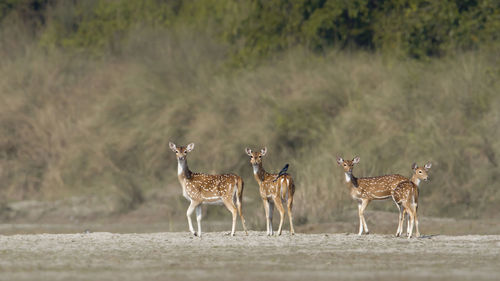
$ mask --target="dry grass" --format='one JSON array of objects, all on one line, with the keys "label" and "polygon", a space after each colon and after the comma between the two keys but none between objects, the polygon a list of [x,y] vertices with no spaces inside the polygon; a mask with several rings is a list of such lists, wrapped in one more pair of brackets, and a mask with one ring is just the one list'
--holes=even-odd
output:
[{"label": "dry grass", "polygon": [[[324,221],[333,218],[341,219],[345,211],[355,208],[342,181],[342,175],[334,160],[337,154],[347,158],[361,156],[361,162],[354,172],[358,176],[370,176],[388,173],[409,175],[412,162],[433,161],[432,181],[421,186],[422,213],[427,215],[460,217],[497,216],[500,209],[500,193],[497,182],[500,174],[496,157],[500,151],[499,113],[500,73],[498,53],[474,52],[424,63],[359,52],[331,52],[321,57],[299,49],[250,69],[234,69],[227,66],[225,47],[214,44],[210,39],[188,31],[154,31],[137,29],[122,48],[120,55],[98,60],[58,50],[42,50],[29,40],[16,39],[2,30],[0,72],[0,193],[3,201],[30,199],[55,199],[76,195],[104,196],[111,212],[123,212],[134,208],[143,201],[145,190],[177,186],[175,158],[167,146],[169,140],[181,144],[195,141],[196,147],[189,157],[190,169],[199,172],[235,172],[244,177],[247,218],[263,215],[250,165],[244,151],[247,146],[256,149],[267,145],[269,152],[263,165],[270,171],[278,171],[286,162],[291,164],[290,171],[297,183],[296,216],[299,223]],[[174,196],[164,203],[173,206],[173,214],[184,217],[184,205]],[[393,209],[392,203],[374,204],[375,209]],[[6,48],[7,44],[17,44],[16,48]]]}]

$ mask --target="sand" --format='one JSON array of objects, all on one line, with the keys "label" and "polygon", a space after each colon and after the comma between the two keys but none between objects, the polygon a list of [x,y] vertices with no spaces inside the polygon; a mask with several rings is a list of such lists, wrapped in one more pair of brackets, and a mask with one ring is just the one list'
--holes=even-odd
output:
[{"label": "sand", "polygon": [[500,276],[500,235],[431,236],[415,239],[396,238],[392,235],[318,234],[298,234],[291,237],[287,231],[281,237],[267,237],[264,232],[251,231],[247,237],[241,232],[237,232],[237,236],[231,237],[219,232],[204,233],[202,238],[194,237],[186,232],[171,232],[128,234],[107,233],[0,235],[0,279],[5,280],[144,280],[152,279],[189,280],[261,280],[331,280],[335,278],[346,280],[418,280],[498,280]]}]

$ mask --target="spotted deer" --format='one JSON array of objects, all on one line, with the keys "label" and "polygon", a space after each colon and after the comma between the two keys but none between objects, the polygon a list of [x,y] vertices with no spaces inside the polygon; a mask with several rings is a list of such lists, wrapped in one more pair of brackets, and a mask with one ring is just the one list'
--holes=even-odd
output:
[{"label": "spotted deer", "polygon": [[283,172],[279,174],[274,174],[266,172],[263,167],[262,158],[267,152],[267,148],[264,148],[259,151],[254,152],[250,149],[246,147],[246,152],[250,157],[250,163],[252,164],[254,176],[259,186],[260,196],[263,202],[266,218],[267,235],[273,235],[272,220],[274,206],[275,204],[280,214],[280,222],[278,230],[278,235],[281,235],[285,212],[284,204],[286,203],[290,226],[290,231],[291,235],[295,234],[293,223],[293,217],[292,210],[295,187],[292,177],[286,173],[287,166],[282,170]]},{"label": "spotted deer", "polygon": [[424,164],[424,167],[418,167],[414,162],[412,166],[413,173],[410,180],[398,184],[396,188],[391,192],[392,198],[398,207],[399,213],[398,230],[397,228],[396,236],[402,236],[405,212],[409,214],[407,232],[409,238],[413,237],[412,236],[413,227],[415,226],[416,233],[416,237],[420,236],[418,225],[418,218],[417,214],[418,206],[418,197],[419,193],[418,188],[421,180],[427,181],[429,179],[428,172],[432,165],[431,163]]},{"label": "spotted deer", "polygon": [[[242,213],[242,202],[243,188],[244,184],[242,178],[233,174],[211,175],[191,172],[188,167],[186,158],[188,153],[194,149],[194,143],[191,143],[186,146],[177,146],[170,141],[169,145],[171,149],[176,155],[178,163],[178,178],[181,185],[183,195],[190,203],[187,213],[186,212],[190,231],[193,235],[201,237],[201,225],[202,213],[201,204],[224,204],[227,209],[232,213],[232,225],[231,236],[234,236],[237,214],[239,213],[245,233],[248,235],[244,217]],[[198,232],[194,231],[191,218],[192,213],[196,208],[196,213]]]},{"label": "spotted deer", "polygon": [[356,178],[352,172],[355,164],[359,163],[360,158],[356,157],[352,160],[345,160],[341,157],[337,157],[337,162],[344,170],[345,176],[345,180],[350,189],[350,194],[353,199],[358,201],[359,229],[358,235],[362,235],[363,233],[368,234],[369,232],[364,216],[364,212],[369,203],[373,200],[382,200],[391,198],[391,191],[401,182],[408,181],[408,178],[397,174],[372,177]]}]

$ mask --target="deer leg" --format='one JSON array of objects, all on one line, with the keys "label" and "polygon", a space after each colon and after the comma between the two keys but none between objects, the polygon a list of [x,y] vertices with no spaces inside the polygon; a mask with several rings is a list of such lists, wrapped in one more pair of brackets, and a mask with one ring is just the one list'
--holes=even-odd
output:
[{"label": "deer leg", "polygon": [[265,212],[266,228],[266,234],[269,235],[269,206],[267,200],[268,199],[262,199],[263,201],[264,208]]},{"label": "deer leg", "polygon": [[395,197],[392,197],[393,201],[396,205],[397,207],[399,212],[398,225],[397,231],[395,235],[397,238],[399,235],[399,234],[401,227],[401,222],[402,212],[401,207],[396,201],[394,198]]},{"label": "deer leg", "polygon": [[402,236],[403,232],[404,225],[405,219],[405,218],[407,215],[407,214],[406,210],[402,204],[400,206],[400,223],[399,232],[398,236]]},{"label": "deer leg", "polygon": [[223,200],[223,202],[228,210],[232,213],[232,227],[231,234],[229,235],[234,236],[235,234],[235,230],[237,215],[237,209],[232,200],[233,199],[228,199],[230,200]]},{"label": "deer leg", "polygon": [[196,212],[197,223],[198,229],[198,235],[201,239],[202,232],[201,231],[201,226],[202,212],[202,208],[201,204],[195,208]]},{"label": "deer leg", "polygon": [[413,228],[414,227],[415,215],[413,211],[414,210],[409,209],[408,211],[410,215],[411,224],[410,229],[408,234],[408,238],[409,240],[412,236]]},{"label": "deer leg", "polygon": [[196,236],[197,234],[194,230],[192,223],[191,216],[195,208],[198,204],[197,202],[191,201],[190,206],[188,208],[186,213],[188,221],[189,229],[192,234]]},{"label": "deer leg", "polygon": [[242,204],[243,194],[242,196],[243,190],[243,186],[244,184],[242,180],[241,179],[237,181],[236,190],[235,196],[232,198],[236,197],[236,204],[240,217],[242,224],[244,230],[246,235],[248,235],[248,232],[246,226],[244,217],[242,213]]},{"label": "deer leg", "polygon": [[409,212],[407,210],[406,214],[407,224],[407,231],[406,235],[408,235],[410,231],[410,226],[411,222],[410,220],[411,216]]},{"label": "deer leg", "polygon": [[399,215],[398,224],[398,228],[396,234],[396,235],[398,238],[401,234],[403,226],[404,214],[404,210],[403,206],[398,204]]},{"label": "deer leg", "polygon": [[414,213],[415,219],[415,225],[416,231],[415,235],[417,238],[420,237],[419,227],[418,218],[417,209],[418,211],[418,207],[419,206],[415,205]]},{"label": "deer leg", "polygon": [[358,208],[359,224],[359,230],[358,235],[362,235],[363,231],[363,223],[361,211],[362,202],[361,199],[358,203]]},{"label": "deer leg", "polygon": [[401,223],[401,227],[400,231],[399,236],[403,236],[403,232],[405,219],[405,217],[408,222],[409,222],[409,217],[408,213],[404,207],[405,206],[402,206],[402,210]]},{"label": "deer leg", "polygon": [[288,201],[287,204],[288,210],[287,208],[288,218],[289,216],[290,229],[291,235],[294,235],[295,233],[293,223],[292,204],[293,206],[293,197],[289,195]]},{"label": "deer leg", "polygon": [[238,213],[239,213],[242,224],[244,230],[246,235],[248,235],[248,232],[246,226],[244,217],[242,213],[242,203],[241,203],[239,198],[238,198],[236,203],[237,205]]},{"label": "deer leg", "polygon": [[282,233],[282,228],[284,219],[285,211],[284,206],[283,208],[283,203],[280,197],[278,196],[274,199],[276,206],[280,214],[280,222],[278,230],[278,235],[279,237]]},{"label": "deer leg", "polygon": [[273,202],[269,200],[267,201],[269,213],[268,214],[268,224],[269,230],[268,235],[272,236],[273,234],[274,236],[272,221],[273,214],[274,208],[274,202]]},{"label": "deer leg", "polygon": [[369,203],[370,201],[365,199],[363,200],[362,201],[360,213],[360,216],[363,224],[364,232],[367,234],[369,234],[369,232],[364,216],[364,211]]}]

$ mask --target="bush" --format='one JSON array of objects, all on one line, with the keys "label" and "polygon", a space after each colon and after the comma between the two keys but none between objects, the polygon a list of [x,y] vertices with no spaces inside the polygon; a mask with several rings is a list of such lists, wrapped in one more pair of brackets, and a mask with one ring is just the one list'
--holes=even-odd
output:
[{"label": "bush", "polygon": [[[63,18],[61,2],[46,13],[47,25],[39,37],[28,32],[32,27],[23,24],[9,13],[0,28],[0,94],[0,195],[7,201],[35,198],[56,199],[74,195],[89,195],[113,198],[112,209],[118,212],[134,208],[142,202],[147,190],[161,188],[179,192],[174,157],[167,145],[170,140],[180,145],[195,141],[196,147],[188,158],[192,171],[212,173],[235,172],[245,179],[245,209],[260,216],[262,211],[255,181],[244,148],[270,148],[263,166],[269,171],[277,171],[287,162],[297,184],[296,217],[303,222],[325,221],[355,208],[342,181],[342,174],[335,162],[335,156],[352,157],[359,155],[362,160],[354,172],[358,176],[370,176],[388,173],[410,174],[410,164],[432,161],[431,182],[421,185],[422,214],[461,217],[490,216],[499,212],[500,194],[494,187],[498,177],[499,132],[492,129],[499,126],[500,63],[495,49],[484,48],[428,60],[417,60],[376,51],[345,50],[325,47],[319,54],[297,36],[297,46],[288,45],[266,61],[248,57],[254,67],[236,64],[230,56],[258,44],[258,40],[241,43],[239,24],[236,15],[226,18],[223,11],[241,9],[237,3],[229,1],[213,8],[214,21],[202,21],[205,15],[195,5],[184,2],[168,2],[168,10],[182,18],[189,18],[189,10],[200,22],[191,24],[180,20],[162,24],[163,11],[158,18],[148,16],[156,2],[95,1],[76,2],[67,18]],[[486,13],[480,34],[488,31],[494,21],[487,13],[497,13],[494,2],[471,3],[468,7],[455,5],[457,13]],[[295,4],[272,1],[267,4],[252,1],[253,9],[295,9]],[[87,39],[74,35],[84,31],[81,27],[94,22],[103,33],[89,32]],[[406,4],[393,8],[403,10],[436,5],[438,10],[446,4],[419,2],[417,6]],[[110,38],[107,19],[117,22],[121,36]],[[175,197],[170,204],[175,215],[185,216]],[[122,18],[114,9],[130,12],[136,8],[143,12]],[[64,22],[62,32],[48,36],[57,22]],[[393,210],[392,202],[374,204],[375,208]],[[241,20],[241,24],[257,15],[251,10]],[[324,0],[303,5],[328,5]],[[378,6],[372,9],[393,9],[389,6]],[[395,15],[387,14],[388,24]],[[442,34],[439,30],[425,34]],[[438,46],[448,46],[446,40]]]}]

